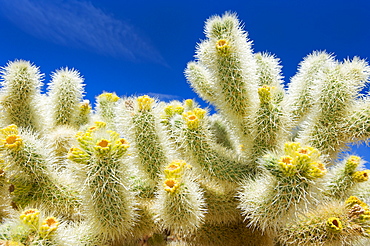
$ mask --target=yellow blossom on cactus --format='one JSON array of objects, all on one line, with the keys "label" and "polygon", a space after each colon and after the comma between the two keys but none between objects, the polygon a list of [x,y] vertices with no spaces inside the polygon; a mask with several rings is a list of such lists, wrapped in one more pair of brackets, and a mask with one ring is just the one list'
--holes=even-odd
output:
[{"label": "yellow blossom on cactus", "polygon": [[115,93],[103,93],[97,97],[99,98],[97,99],[104,100],[110,102],[116,102],[120,99],[119,98]]},{"label": "yellow blossom on cactus", "polygon": [[184,107],[182,106],[176,106],[174,109],[174,113],[176,114],[180,114],[181,115],[184,111]]},{"label": "yellow blossom on cactus", "polygon": [[94,147],[96,151],[97,149],[97,151],[102,154],[105,153],[109,152],[111,144],[109,140],[105,139],[101,139],[100,141],[99,139]]},{"label": "yellow blossom on cactus", "polygon": [[174,178],[170,178],[165,180],[163,185],[165,190],[165,191],[173,193],[178,189],[180,184],[178,180]]},{"label": "yellow blossom on cactus", "polygon": [[139,96],[137,99],[139,110],[140,111],[150,111],[152,107],[152,105],[154,101],[155,100],[147,95],[143,95],[145,96]]},{"label": "yellow blossom on cactus", "polygon": [[350,196],[345,202],[346,206],[350,208],[354,206],[355,204],[360,205],[363,209],[367,210],[369,209],[368,205],[357,197],[355,196]]},{"label": "yellow blossom on cactus", "polygon": [[79,106],[82,111],[87,111],[88,109],[88,112],[91,108],[91,107],[88,100],[85,100],[79,104],[81,105]]},{"label": "yellow blossom on cactus", "polygon": [[130,147],[130,146],[127,140],[123,138],[119,138],[121,139],[118,139],[116,143],[126,149],[129,147]]},{"label": "yellow blossom on cactus", "polygon": [[39,214],[40,214],[39,210],[35,209],[30,209],[23,211],[21,215],[20,216],[21,221],[25,224],[31,226],[35,227],[38,226],[39,220]]},{"label": "yellow blossom on cactus", "polygon": [[221,39],[216,42],[216,48],[219,54],[224,56],[225,55],[229,54],[230,52],[230,48],[229,41],[225,39]]},{"label": "yellow blossom on cactus", "polygon": [[167,117],[168,115],[169,117],[173,116],[174,112],[174,107],[173,105],[169,105],[164,108],[164,111]]},{"label": "yellow blossom on cactus", "polygon": [[355,156],[354,155],[350,156],[346,161],[345,166],[345,172],[348,174],[352,174],[360,164],[361,160],[362,159],[358,156]]},{"label": "yellow blossom on cactus", "polygon": [[59,222],[57,221],[55,217],[47,217],[42,223],[39,229],[39,233],[41,237],[45,239],[46,238],[52,234],[58,227],[59,226]]},{"label": "yellow blossom on cactus", "polygon": [[190,111],[184,114],[183,115],[186,123],[189,129],[193,130],[199,128],[200,124],[200,121],[198,117]]},{"label": "yellow blossom on cactus", "polygon": [[335,217],[329,217],[331,218],[327,219],[326,224],[328,230],[335,233],[341,232],[343,230],[343,226],[342,223],[339,218]]},{"label": "yellow blossom on cactus", "polygon": [[191,165],[189,165],[183,160],[174,160],[166,167],[164,171],[166,178],[175,178],[180,177],[182,172],[187,168],[191,168]]},{"label": "yellow blossom on cactus", "polygon": [[369,178],[369,174],[370,170],[364,170],[362,171],[358,171],[354,172],[352,176],[354,181],[357,182],[363,182],[368,180]]},{"label": "yellow blossom on cactus", "polygon": [[285,142],[284,148],[284,152],[286,155],[293,156],[296,151],[301,147],[301,144],[298,142],[287,142],[286,144]]},{"label": "yellow blossom on cactus", "polygon": [[193,114],[196,115],[199,119],[203,119],[206,113],[207,112],[203,109],[199,108],[196,108],[192,110]]},{"label": "yellow blossom on cactus", "polygon": [[98,129],[105,128],[106,127],[106,123],[101,121],[98,121],[94,122],[94,123],[97,129],[98,127]]},{"label": "yellow blossom on cactus", "polygon": [[272,87],[265,85],[263,86],[258,88],[258,92],[261,104],[262,103],[267,103],[271,101],[271,90],[272,90],[276,87]]},{"label": "yellow blossom on cactus", "polygon": [[7,149],[17,150],[22,147],[23,142],[22,138],[18,135],[16,135],[12,134],[12,135],[7,136],[5,140],[3,140],[3,143],[4,147],[9,148]]},{"label": "yellow blossom on cactus", "polygon": [[79,148],[75,147],[71,147],[68,152],[67,157],[69,159],[78,163],[87,163],[87,162],[89,159],[89,154]]},{"label": "yellow blossom on cactus", "polygon": [[327,172],[327,170],[325,166],[322,162],[311,162],[311,168],[309,170],[309,175],[313,178],[320,178],[324,176]]},{"label": "yellow blossom on cactus", "polygon": [[15,134],[16,136],[18,133],[18,129],[16,125],[12,124],[13,125],[10,125],[4,128],[0,129],[0,135],[4,137],[5,138],[6,136]]},{"label": "yellow blossom on cactus", "polygon": [[184,102],[184,107],[188,110],[192,110],[194,106],[194,101],[191,99],[186,99]]},{"label": "yellow blossom on cactus", "polygon": [[279,159],[278,163],[281,170],[284,176],[292,176],[296,174],[297,172],[296,166],[293,162],[293,158],[289,156],[283,156]]}]

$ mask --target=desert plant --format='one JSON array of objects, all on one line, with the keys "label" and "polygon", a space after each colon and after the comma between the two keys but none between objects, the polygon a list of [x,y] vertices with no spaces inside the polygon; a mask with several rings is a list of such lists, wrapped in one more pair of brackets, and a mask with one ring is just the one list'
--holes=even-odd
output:
[{"label": "desert plant", "polygon": [[[189,84],[201,98],[215,106],[215,113],[201,107],[193,100],[163,102],[148,96],[119,97],[114,93],[104,93],[98,96],[95,109],[91,110],[89,102],[83,100],[83,79],[76,70],[64,68],[53,73],[47,94],[41,94],[42,76],[36,66],[24,60],[9,62],[2,70],[0,133],[0,188],[1,244],[8,245],[205,245],[365,245],[370,243],[370,211],[367,202],[370,197],[369,170],[364,169],[364,160],[353,155],[338,159],[349,143],[367,141],[370,137],[370,99],[360,94],[370,75],[370,68],[366,61],[356,57],[351,60],[337,61],[333,55],[316,51],[304,58],[297,72],[288,85],[284,84],[279,59],[269,53],[254,53],[246,31],[234,13],[208,18],[205,27],[206,38],[197,45],[195,60],[188,63],[185,72]],[[48,112],[40,117],[40,112]]]}]

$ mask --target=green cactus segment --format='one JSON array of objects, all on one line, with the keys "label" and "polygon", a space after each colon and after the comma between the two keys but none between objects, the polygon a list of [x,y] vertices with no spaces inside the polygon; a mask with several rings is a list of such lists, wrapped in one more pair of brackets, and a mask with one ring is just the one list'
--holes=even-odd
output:
[{"label": "green cactus segment", "polygon": [[271,178],[266,174],[255,181],[251,181],[244,186],[244,190],[239,195],[241,202],[239,206],[242,209],[243,213],[252,226],[260,228],[262,230],[278,230],[280,226],[284,224],[289,217],[294,216],[295,209],[303,208],[311,202],[316,202],[316,199],[320,199],[320,191],[316,185],[315,180],[322,177],[326,174],[326,169],[319,159],[320,156],[318,150],[311,147],[301,147],[299,143],[285,143],[284,155],[277,157],[273,155],[268,155],[264,157],[265,165],[271,174]]},{"label": "green cactus segment", "polygon": [[209,73],[207,69],[198,62],[189,62],[185,71],[185,73],[186,77],[190,84],[201,98],[213,104],[215,103],[216,99],[216,94],[214,90],[214,83],[211,78],[211,74]]},{"label": "green cactus segment", "polygon": [[78,110],[84,92],[83,85],[83,79],[80,75],[79,72],[73,69],[69,69],[65,68],[65,69],[58,70],[52,74],[52,79],[49,85],[49,94],[51,109],[52,126],[67,125],[77,127],[76,123],[79,111]]},{"label": "green cactus segment", "polygon": [[134,125],[135,145],[140,164],[145,171],[148,175],[151,180],[158,180],[160,171],[168,162],[168,160],[161,143],[157,133],[155,124],[155,119],[152,113],[148,112],[139,112],[134,115],[132,120]]},{"label": "green cactus segment", "polygon": [[254,162],[264,154],[268,151],[276,150],[284,139],[283,134],[284,133],[283,129],[287,128],[284,124],[284,115],[280,106],[274,103],[274,98],[276,89],[277,88],[265,85],[258,88],[258,92],[260,99],[260,106],[257,111],[255,120],[256,126],[253,132],[252,131],[254,137],[252,150],[250,152],[250,157]]},{"label": "green cactus segment", "polygon": [[346,124],[344,120],[350,115],[350,110],[353,104],[353,101],[369,76],[369,66],[364,62],[355,57],[352,61],[346,61],[333,67],[323,78],[320,87],[318,88],[319,94],[317,98],[317,105],[307,128],[302,134],[303,141],[319,149],[324,153],[329,155],[332,158],[336,157],[339,151],[345,147],[345,142],[347,138],[346,131],[343,127]]},{"label": "green cactus segment", "polygon": [[279,237],[280,242],[284,245],[303,245],[307,246],[320,245],[356,245],[361,243],[361,238],[368,236],[370,223],[369,218],[370,211],[368,205],[356,197],[351,196],[344,202],[339,203],[337,202],[328,203],[320,205],[310,212],[305,214],[301,214],[296,222],[290,223],[282,229],[282,232]]},{"label": "green cactus segment", "polygon": [[1,94],[0,104],[2,109],[2,125],[7,125],[14,124],[19,127],[28,128],[37,131],[42,129],[42,123],[40,120],[40,111],[38,99],[40,95],[40,88],[42,84],[41,80],[43,76],[40,72],[38,67],[34,66],[29,61],[17,60],[9,63],[2,69],[1,74],[2,80],[1,84],[3,88]]},{"label": "green cactus segment", "polygon": [[124,139],[119,137],[118,133],[106,129],[106,124],[102,122],[97,122],[94,126],[89,128],[86,132],[80,132],[77,137],[79,143],[79,147],[74,147],[69,150],[68,158],[76,163],[76,173],[79,177],[85,212],[88,220],[96,235],[100,235],[104,240],[109,238],[118,239],[127,236],[127,234],[132,228],[137,215],[135,209],[135,203],[134,193],[130,191],[130,184],[128,178],[128,174],[124,171],[123,166],[122,159],[129,146],[128,142]]},{"label": "green cactus segment", "polygon": [[209,132],[204,129],[203,123],[203,118],[205,114],[204,110],[197,108],[184,114],[184,118],[186,126],[183,130],[184,140],[185,141],[187,154],[192,161],[192,163],[196,163],[202,171],[211,177],[217,178],[219,180],[231,182],[238,182],[249,176],[253,175],[257,172],[257,168],[253,168],[244,162],[236,158],[231,156],[231,154],[227,155],[227,150],[219,148],[219,151],[212,147],[209,136]]},{"label": "green cactus segment", "polygon": [[155,206],[157,213],[156,219],[160,222],[164,228],[169,230],[171,233],[183,235],[193,232],[199,228],[203,222],[204,216],[206,212],[205,206],[205,202],[203,197],[203,193],[192,174],[190,170],[191,166],[187,165],[185,161],[181,160],[172,161],[165,169],[163,177],[163,187],[158,188],[157,200]]},{"label": "green cactus segment", "polygon": [[[211,92],[215,93],[214,100],[212,101],[222,114],[228,117],[236,126],[236,130],[244,137],[249,136],[251,123],[247,117],[254,114],[254,109],[257,104],[257,97],[256,90],[257,84],[256,67],[256,63],[252,53],[250,41],[247,38],[247,34],[241,29],[241,25],[233,14],[226,13],[223,17],[216,16],[208,20],[206,24],[205,31],[207,39],[200,44],[197,49],[197,54],[198,64],[204,67],[208,72],[214,83],[209,83],[212,88]],[[197,80],[201,80],[200,76]],[[197,86],[193,87],[197,90]]]},{"label": "green cactus segment", "polygon": [[26,136],[26,133],[20,133],[14,124],[0,130],[1,142],[1,149],[7,164],[7,169],[11,174],[10,181],[14,188],[12,191],[13,200],[16,206],[25,207],[31,204],[39,205],[43,204],[50,211],[57,211],[63,215],[68,216],[76,210],[78,205],[78,200],[75,194],[67,187],[61,184],[51,172],[47,169],[47,158],[42,152],[39,146],[35,145],[36,141],[31,135]]},{"label": "green cactus segment", "polygon": [[344,160],[342,164],[337,166],[331,170],[332,174],[332,177],[329,181],[327,188],[326,195],[338,199],[342,199],[348,196],[353,193],[358,184],[367,181],[369,178],[370,170],[360,170],[359,168],[362,161],[360,157],[356,156],[350,156]]},{"label": "green cactus segment", "polygon": [[358,142],[365,141],[370,138],[370,98],[365,98],[362,100],[358,100],[353,106],[349,116],[345,121],[344,129],[346,134],[347,138],[346,138],[348,142]]},{"label": "green cactus segment", "polygon": [[331,67],[335,66],[336,63],[331,55],[324,52],[313,52],[313,53],[304,58],[304,59],[299,65],[299,69],[296,75],[291,79],[291,83],[288,89],[288,98],[290,101],[290,106],[289,110],[293,119],[298,122],[304,119],[311,110],[316,103],[317,91],[315,91],[317,81],[320,80],[322,75],[328,72]]},{"label": "green cactus segment", "polygon": [[120,98],[114,93],[103,93],[97,97],[97,103],[96,107],[97,113],[98,114],[100,118],[99,120],[107,123],[108,128],[114,130],[115,130],[115,120],[116,116],[115,109],[117,102]]}]

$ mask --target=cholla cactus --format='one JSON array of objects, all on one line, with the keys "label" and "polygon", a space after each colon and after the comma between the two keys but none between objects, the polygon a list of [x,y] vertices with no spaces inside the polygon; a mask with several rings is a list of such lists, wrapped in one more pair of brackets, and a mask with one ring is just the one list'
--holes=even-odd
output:
[{"label": "cholla cactus", "polygon": [[[89,246],[93,245],[130,246],[195,245],[200,246],[271,245],[370,245],[369,171],[364,168],[365,159],[350,154],[342,160],[338,160],[347,143],[370,141],[370,108],[368,96],[359,97],[360,91],[369,80],[370,68],[366,61],[356,58],[341,62],[325,52],[313,52],[301,62],[297,73],[288,85],[284,85],[279,59],[269,53],[254,53],[251,42],[235,14],[227,13],[207,19],[205,29],[206,38],[197,47],[195,60],[188,63],[185,74],[191,86],[201,98],[215,106],[216,114],[202,108],[193,100],[162,102],[146,95],[121,98],[114,93],[104,93],[96,97],[96,106],[93,111],[89,102],[83,99],[83,79],[75,69],[61,69],[54,73],[47,94],[40,94],[42,76],[36,66],[21,60],[8,63],[2,70],[2,87],[0,98],[0,219],[0,245],[72,245]],[[39,111],[48,112],[41,117]]]}]

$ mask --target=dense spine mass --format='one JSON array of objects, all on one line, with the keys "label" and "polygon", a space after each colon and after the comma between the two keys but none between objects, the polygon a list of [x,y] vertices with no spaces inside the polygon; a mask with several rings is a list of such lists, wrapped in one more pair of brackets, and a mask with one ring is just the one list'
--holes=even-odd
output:
[{"label": "dense spine mass", "polygon": [[355,155],[340,155],[348,143],[361,143],[370,139],[370,100],[368,95],[362,95],[361,90],[369,80],[370,68],[366,61],[359,58],[337,61],[333,55],[322,52],[313,52],[301,62],[297,73],[286,86],[283,81],[279,59],[270,53],[254,53],[251,42],[235,14],[227,13],[207,19],[205,27],[205,39],[197,45],[195,59],[186,65],[185,75],[190,85],[200,97],[215,107],[216,111],[201,108],[194,100],[163,102],[146,95],[127,97],[105,92],[97,96],[94,109],[84,97],[83,77],[75,70],[64,68],[52,74],[47,93],[41,94],[42,76],[37,67],[26,61],[18,60],[8,63],[1,71],[0,112],[0,239],[0,245],[38,246],[166,246],[233,246],[237,245],[286,246],[293,245],[316,246],[357,246],[370,244],[370,206],[366,203],[370,198],[369,171],[364,166],[365,160]]}]

